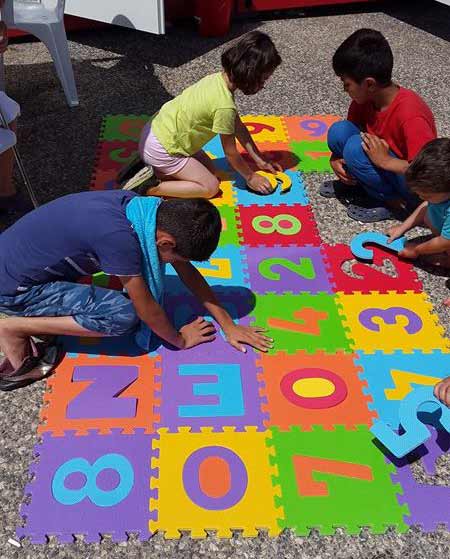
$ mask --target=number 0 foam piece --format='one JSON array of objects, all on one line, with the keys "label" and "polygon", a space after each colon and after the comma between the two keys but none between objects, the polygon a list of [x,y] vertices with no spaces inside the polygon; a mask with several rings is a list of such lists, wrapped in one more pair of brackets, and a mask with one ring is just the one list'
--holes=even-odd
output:
[{"label": "number 0 foam piece", "polygon": [[147,435],[136,429],[132,435],[125,435],[115,428],[109,435],[100,435],[94,431],[85,436],[77,437],[67,431],[64,437],[53,437],[48,433],[43,434],[43,443],[35,448],[39,460],[31,464],[30,471],[36,478],[25,488],[25,493],[32,496],[30,504],[24,504],[21,511],[26,520],[25,526],[17,531],[20,537],[29,537],[33,543],[46,543],[47,536],[55,535],[60,542],[74,542],[74,535],[83,534],[87,542],[100,542],[100,534],[111,534],[114,542],[127,540],[127,533],[136,532],[143,541],[149,537],[148,522],[152,515],[148,507],[150,498],[157,494],[150,489],[151,459],[155,454],[152,448],[153,435]]},{"label": "number 0 foam piece", "polygon": [[388,243],[389,238],[385,235],[381,233],[372,231],[374,232],[362,232],[353,238],[350,244],[351,251],[356,257],[365,260],[373,260],[373,249],[365,246],[367,244],[372,244],[386,248],[395,252],[400,252],[404,248],[406,240],[404,237],[399,238],[390,243]]},{"label": "number 0 foam piece", "polygon": [[399,424],[404,429],[404,434],[399,434],[393,431],[391,427],[382,421],[376,421],[370,430],[389,451],[396,457],[401,458],[405,456],[414,450],[431,437],[430,432],[426,426],[418,419],[417,415],[422,406],[433,404],[436,409],[440,409],[440,413],[439,422],[443,429],[450,433],[450,409],[433,395],[433,387],[427,387],[418,387],[408,394],[401,403],[399,409]]}]

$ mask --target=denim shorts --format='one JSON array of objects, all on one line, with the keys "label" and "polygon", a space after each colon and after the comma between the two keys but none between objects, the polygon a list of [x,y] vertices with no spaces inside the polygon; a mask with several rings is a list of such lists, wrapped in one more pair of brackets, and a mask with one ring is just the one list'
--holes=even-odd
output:
[{"label": "denim shorts", "polygon": [[24,292],[13,295],[0,295],[0,312],[10,316],[33,317],[54,317],[71,316],[79,325],[88,330],[100,333],[106,336],[117,336],[131,333],[137,328],[139,321],[133,304],[125,294],[121,292],[92,285],[87,285],[61,281],[34,286]]}]

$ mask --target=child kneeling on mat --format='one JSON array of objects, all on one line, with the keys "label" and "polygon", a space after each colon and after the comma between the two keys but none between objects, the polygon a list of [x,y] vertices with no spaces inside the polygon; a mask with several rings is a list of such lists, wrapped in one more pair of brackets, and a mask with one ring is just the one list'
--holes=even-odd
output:
[{"label": "child kneeling on mat", "polygon": [[163,105],[153,120],[144,127],[139,146],[139,155],[119,173],[118,180],[122,188],[156,196],[167,196],[183,198],[199,197],[210,198],[219,192],[219,181],[216,176],[218,171],[210,158],[202,149],[207,142],[219,133],[223,149],[231,167],[245,179],[250,189],[263,194],[268,194],[273,190],[268,180],[252,170],[237,150],[236,139],[245,148],[259,170],[274,172],[283,170],[278,164],[272,164],[264,158],[238,114],[234,97],[235,91],[240,90],[246,95],[252,95],[261,90],[282,60],[269,36],[257,30],[247,34],[222,54],[222,71],[205,77],[183,91],[180,95]]},{"label": "child kneeling on mat", "polygon": [[[386,232],[390,238],[390,242],[402,236],[413,227],[420,226],[428,227],[433,232],[433,239],[422,243],[407,243],[404,249],[398,255],[402,257],[414,259],[420,256],[436,255],[435,263],[450,268],[450,139],[442,138],[429,142],[416,157],[407,170],[405,175],[408,187],[425,201],[401,224],[393,227]],[[443,303],[450,306],[450,298]]]},{"label": "child kneeling on mat", "polygon": [[346,120],[334,123],[329,129],[328,144],[332,154],[330,162],[338,181],[326,182],[319,191],[325,197],[347,197],[354,202],[348,206],[347,213],[351,218],[361,222],[374,222],[392,218],[392,211],[415,208],[417,200],[408,190],[404,176],[409,164],[428,141],[436,138],[437,132],[432,112],[423,100],[414,92],[392,82],[393,56],[389,43],[380,32],[369,29],[360,29],[347,38],[339,47],[333,57],[333,70],[344,84],[344,90],[352,99]]},{"label": "child kneeling on mat", "polygon": [[[228,342],[240,351],[245,351],[244,343],[264,351],[273,344],[260,328],[235,325],[197,269],[189,261],[206,261],[216,248],[221,230],[221,219],[218,211],[209,201],[202,199],[173,199],[164,201],[155,197],[140,197],[131,192],[118,190],[72,194],[55,200],[27,214],[0,236],[0,312],[10,316],[0,321],[0,346],[5,356],[0,365],[0,389],[6,391],[25,386],[46,375],[55,367],[61,355],[44,344],[37,344],[32,338],[44,335],[62,335],[88,337],[117,336],[137,330],[136,342],[148,352],[152,332],[176,348],[186,349],[215,339],[215,327],[201,317],[177,331],[169,320],[161,304],[163,295],[165,263],[171,263],[181,279],[222,327]],[[80,277],[101,271],[119,277],[127,293],[76,283]]]}]

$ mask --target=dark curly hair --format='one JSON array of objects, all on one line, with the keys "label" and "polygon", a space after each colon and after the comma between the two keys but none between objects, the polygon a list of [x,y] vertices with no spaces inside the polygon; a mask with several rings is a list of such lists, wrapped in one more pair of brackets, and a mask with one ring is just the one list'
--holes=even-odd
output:
[{"label": "dark curly hair", "polygon": [[250,95],[255,93],[260,90],[266,80],[281,63],[281,58],[271,38],[266,34],[259,31],[252,31],[241,38],[232,46],[223,52],[221,59],[222,66],[232,84],[246,95]]},{"label": "dark curly hair", "polygon": [[427,143],[414,159],[406,171],[405,178],[410,189],[415,192],[443,193],[450,192],[450,139],[446,138],[438,138]]}]

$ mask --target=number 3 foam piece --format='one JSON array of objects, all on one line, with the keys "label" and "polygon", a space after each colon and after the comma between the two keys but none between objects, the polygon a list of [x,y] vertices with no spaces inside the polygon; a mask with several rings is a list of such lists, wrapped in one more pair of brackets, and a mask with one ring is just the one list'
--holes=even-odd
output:
[{"label": "number 3 foam piece", "polygon": [[406,240],[405,237],[398,238],[390,243],[388,243],[389,238],[384,234],[377,232],[362,232],[352,239],[350,246],[352,253],[358,258],[365,260],[372,260],[374,255],[373,250],[363,246],[366,244],[373,244],[378,245],[396,252],[400,252],[404,248]]},{"label": "number 3 foam piece", "polygon": [[443,429],[450,433],[450,410],[433,395],[433,387],[419,387],[406,396],[400,405],[399,412],[399,422],[404,431],[401,435],[393,431],[391,427],[382,421],[376,422],[370,430],[387,449],[396,457],[401,458],[414,450],[430,438],[430,431],[419,419],[417,414],[422,406],[434,404],[436,409],[440,409],[441,414],[439,420]]}]

